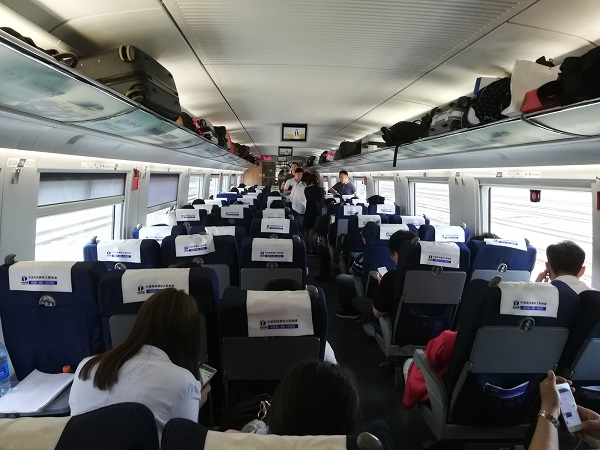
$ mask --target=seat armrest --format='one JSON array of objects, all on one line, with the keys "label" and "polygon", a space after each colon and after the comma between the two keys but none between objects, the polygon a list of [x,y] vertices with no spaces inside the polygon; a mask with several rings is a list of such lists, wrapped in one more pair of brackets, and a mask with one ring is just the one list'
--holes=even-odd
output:
[{"label": "seat armrest", "polygon": [[448,405],[448,397],[445,385],[442,379],[431,366],[428,361],[424,351],[420,349],[416,349],[413,356],[414,363],[421,371],[425,380],[430,402],[432,414],[434,415],[441,424],[445,424],[447,419]]}]

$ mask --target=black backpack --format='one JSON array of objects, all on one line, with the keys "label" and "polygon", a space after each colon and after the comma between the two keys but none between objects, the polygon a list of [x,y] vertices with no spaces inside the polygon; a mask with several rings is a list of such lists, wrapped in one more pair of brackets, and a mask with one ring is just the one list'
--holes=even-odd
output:
[{"label": "black backpack", "polygon": [[397,152],[400,145],[407,144],[415,140],[428,136],[429,130],[433,116],[433,112],[422,117],[420,121],[410,122],[402,121],[395,124],[389,128],[383,127],[381,129],[385,143],[389,146],[395,146],[395,150],[393,163],[393,167],[396,167],[397,157]]},{"label": "black backpack", "polygon": [[[481,89],[476,95],[471,104],[471,107],[474,111],[480,124],[487,124],[507,117],[502,115],[502,111],[510,105],[511,101],[511,91],[510,89],[511,77],[506,77],[495,81]],[[468,109],[464,114],[468,114]]]},{"label": "black backpack", "polygon": [[314,165],[316,158],[316,156],[309,156],[306,161],[305,166],[306,167],[310,167]]},{"label": "black backpack", "polygon": [[343,141],[339,146],[338,150],[336,151],[334,159],[337,160],[347,158],[351,156],[357,155],[361,153],[361,140],[356,141],[352,142],[347,141]]}]

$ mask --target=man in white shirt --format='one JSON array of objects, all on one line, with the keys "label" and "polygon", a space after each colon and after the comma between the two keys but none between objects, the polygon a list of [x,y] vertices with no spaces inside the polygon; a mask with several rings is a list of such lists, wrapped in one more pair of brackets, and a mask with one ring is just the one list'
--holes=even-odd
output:
[{"label": "man in white shirt", "polygon": [[303,169],[301,168],[296,168],[294,174],[294,178],[292,178],[286,181],[284,185],[284,194],[289,195],[292,193],[292,189],[296,186],[297,186],[301,179],[303,174]]},{"label": "man in white shirt", "polygon": [[[307,171],[305,176],[304,172],[300,174],[301,176],[298,180],[297,185],[293,189],[290,194],[290,198],[292,202],[292,210],[300,216],[304,215],[306,208],[306,198],[304,194],[304,190],[306,187],[306,178],[310,175]],[[299,219],[301,223],[303,221],[299,218],[296,218]],[[303,170],[299,168],[298,170]]]},{"label": "man in white shirt", "polygon": [[536,282],[553,281],[555,280],[564,282],[574,291],[578,294],[583,291],[592,289],[579,279],[585,273],[585,267],[583,264],[585,260],[585,254],[584,250],[572,241],[565,240],[556,244],[553,244],[547,247],[546,252],[547,259],[546,266],[546,270],[540,273],[536,278]]}]

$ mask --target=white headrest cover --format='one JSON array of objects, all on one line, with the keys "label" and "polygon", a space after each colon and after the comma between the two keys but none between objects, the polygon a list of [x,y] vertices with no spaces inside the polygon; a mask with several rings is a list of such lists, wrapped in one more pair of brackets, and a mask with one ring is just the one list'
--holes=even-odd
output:
[{"label": "white headrest cover", "polygon": [[293,239],[279,239],[257,238],[252,239],[252,247],[251,260],[254,261],[282,262],[293,262]]},{"label": "white headrest cover", "polygon": [[194,234],[192,235],[180,235],[175,237],[175,245],[176,257],[199,256],[215,252],[213,237],[211,234],[198,235],[200,234]]},{"label": "white headrest cover", "polygon": [[165,237],[170,235],[172,230],[172,226],[150,226],[148,227],[143,227],[139,229],[139,233],[138,238],[141,239],[153,239],[159,242],[161,242]]},{"label": "white headrest cover", "polygon": [[221,207],[221,218],[244,219],[244,205],[233,205],[231,206]]},{"label": "white headrest cover", "polygon": [[458,226],[435,226],[435,242],[465,242],[465,231],[462,227]]},{"label": "white headrest cover", "polygon": [[205,450],[219,450],[223,449],[234,450],[346,450],[346,436],[333,435],[331,436],[290,436],[266,435],[258,435],[250,433],[225,433],[208,431],[204,447]]},{"label": "white headrest cover", "polygon": [[141,263],[141,247],[142,239],[128,239],[126,240],[106,240],[100,241],[97,245],[97,253],[99,261],[128,262],[129,263]]},{"label": "white headrest cover", "polygon": [[286,210],[282,208],[272,209],[274,208],[271,208],[263,210],[263,219],[274,218],[282,218],[282,219],[286,217],[285,211]]},{"label": "white headrest cover", "polygon": [[247,291],[247,304],[248,336],[253,337],[288,336],[314,335],[310,296],[306,290],[299,291]]},{"label": "white headrest cover", "polygon": [[214,205],[208,204],[194,204],[193,206],[194,208],[200,210],[204,210],[208,212],[206,213],[211,213],[212,209]]},{"label": "white headrest cover", "polygon": [[376,212],[379,214],[395,214],[396,210],[396,209],[395,205],[389,204],[379,204],[377,205],[376,206]]},{"label": "white headrest cover", "polygon": [[235,231],[236,227],[234,226],[209,226],[204,228],[207,234],[211,234],[214,236],[222,236],[224,235],[235,236]]},{"label": "white headrest cover", "polygon": [[359,213],[358,218],[358,228],[364,228],[365,226],[368,222],[372,222],[376,225],[380,225],[381,223],[381,216],[377,215],[360,215]]},{"label": "white headrest cover", "polygon": [[389,240],[390,238],[395,232],[400,230],[409,231],[408,226],[403,224],[380,224],[380,240]]},{"label": "white headrest cover", "polygon": [[290,230],[290,219],[280,218],[263,218],[261,221],[261,233],[268,233],[289,234]]},{"label": "white headrest cover", "polygon": [[153,294],[163,289],[169,288],[173,288],[184,291],[189,294],[189,268],[185,268],[163,269],[146,269],[128,270],[123,273],[121,280],[123,303],[144,302]]},{"label": "white headrest cover", "polygon": [[362,206],[356,205],[343,205],[343,215],[345,216],[358,215],[362,214],[363,210]]},{"label": "white headrest cover", "polygon": [[33,291],[56,292],[72,292],[71,270],[75,262],[59,261],[45,262],[47,261],[21,261],[10,265],[8,269],[9,281],[9,289],[12,291]]},{"label": "white headrest cover", "polygon": [[441,242],[419,241],[421,248],[420,263],[426,265],[438,266],[452,268],[460,268],[460,248],[453,242]]},{"label": "white headrest cover", "polygon": [[550,283],[514,282],[501,282],[498,286],[501,291],[500,314],[524,316],[539,316],[556,318],[559,304],[559,293],[557,288]]},{"label": "white headrest cover", "polygon": [[200,215],[199,210],[194,208],[195,209],[176,209],[176,221],[180,222],[191,221],[199,221],[200,219]]},{"label": "white headrest cover", "polygon": [[522,239],[484,239],[485,244],[493,246],[500,246],[518,249],[518,250],[527,251],[527,247],[526,244],[525,239],[521,238]]},{"label": "white headrest cover", "polygon": [[401,218],[402,224],[412,224],[418,227],[421,225],[425,224],[425,218],[422,216],[400,216]]}]

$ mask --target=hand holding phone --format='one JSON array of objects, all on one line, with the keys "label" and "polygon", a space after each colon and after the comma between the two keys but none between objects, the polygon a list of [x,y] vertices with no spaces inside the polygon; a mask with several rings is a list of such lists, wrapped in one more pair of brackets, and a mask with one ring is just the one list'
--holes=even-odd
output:
[{"label": "hand holding phone", "polygon": [[386,267],[384,265],[383,267],[379,267],[377,270],[379,274],[380,277],[383,277],[388,271]]},{"label": "hand holding phone", "polygon": [[204,387],[216,373],[217,371],[216,369],[206,364],[202,364],[201,366],[200,364],[199,370],[201,386]]},{"label": "hand holding phone", "polygon": [[559,395],[560,409],[569,432],[574,432],[582,429],[580,416],[577,411],[577,406],[572,393],[570,385],[567,383],[556,384],[556,387]]}]

